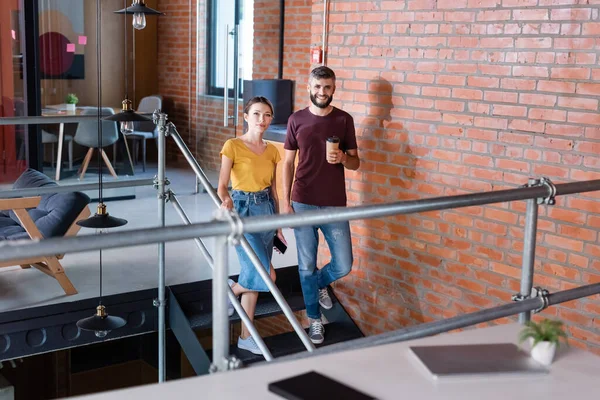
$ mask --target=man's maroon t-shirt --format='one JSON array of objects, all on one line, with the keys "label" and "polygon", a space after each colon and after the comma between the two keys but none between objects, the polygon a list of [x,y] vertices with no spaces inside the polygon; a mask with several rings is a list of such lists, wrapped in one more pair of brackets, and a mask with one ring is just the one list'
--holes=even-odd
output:
[{"label": "man's maroon t-shirt", "polygon": [[326,160],[326,139],[331,136],[336,136],[340,138],[340,149],[344,151],[357,149],[354,123],[351,115],[335,107],[327,116],[317,116],[311,113],[308,108],[295,112],[288,120],[287,132],[284,146],[285,150],[299,150],[298,161],[292,195],[293,201],[316,206],[346,206],[346,196],[344,167],[341,163],[337,164],[329,164]]}]

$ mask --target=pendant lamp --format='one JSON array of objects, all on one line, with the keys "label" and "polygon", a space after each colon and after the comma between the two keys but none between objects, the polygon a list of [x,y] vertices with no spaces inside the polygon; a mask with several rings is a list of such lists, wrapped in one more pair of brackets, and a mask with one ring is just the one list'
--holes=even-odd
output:
[{"label": "pendant lamp", "polygon": [[146,15],[164,15],[159,11],[155,10],[146,6],[143,0],[134,0],[131,6],[114,12],[120,14],[133,14],[132,26],[136,29],[141,30],[146,27]]},{"label": "pendant lamp", "polygon": [[[123,12],[129,8],[126,9],[114,12],[124,14],[124,25],[125,69],[125,98],[122,102],[122,109],[120,113],[111,115],[103,119],[105,120],[114,121],[119,123],[122,134],[126,136],[132,133],[134,129],[133,122],[152,122],[151,118],[138,114],[133,110],[131,101],[128,97],[128,65],[129,55],[127,49],[127,28],[126,24],[128,12]],[[124,5],[126,5],[125,0],[124,1]]]},{"label": "pendant lamp", "polygon": [[[99,258],[100,272],[100,289],[99,304],[96,310],[96,314],[90,317],[77,321],[77,325],[80,329],[85,330],[94,331],[97,337],[102,338],[106,336],[110,331],[124,326],[127,322],[122,318],[108,315],[105,307],[102,303],[102,273],[103,269],[102,258],[102,250],[100,250]],[[104,233],[106,229],[125,225],[127,221],[123,219],[110,216],[106,210],[106,206],[103,202],[102,167],[101,153],[99,150],[98,155],[99,181],[99,202],[96,214],[88,219],[76,222],[80,226],[88,228],[94,228],[98,234]],[[97,16],[97,26],[96,30],[97,38],[97,46],[98,112],[97,116],[98,126],[98,143],[102,144],[102,124],[101,120],[102,108],[101,83],[101,32],[100,28],[101,24],[101,13],[100,0],[96,0]]]}]

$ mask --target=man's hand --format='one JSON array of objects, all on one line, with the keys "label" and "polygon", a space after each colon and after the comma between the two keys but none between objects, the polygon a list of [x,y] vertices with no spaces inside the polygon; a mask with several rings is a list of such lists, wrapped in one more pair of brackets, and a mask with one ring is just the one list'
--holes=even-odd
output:
[{"label": "man's hand", "polygon": [[295,213],[295,212],[291,204],[283,204],[280,211],[281,214],[291,214]]},{"label": "man's hand", "polygon": [[336,149],[338,150],[333,150],[329,151],[327,155],[327,159],[328,163],[333,164],[337,164],[342,163],[345,161],[346,155],[342,150]]}]

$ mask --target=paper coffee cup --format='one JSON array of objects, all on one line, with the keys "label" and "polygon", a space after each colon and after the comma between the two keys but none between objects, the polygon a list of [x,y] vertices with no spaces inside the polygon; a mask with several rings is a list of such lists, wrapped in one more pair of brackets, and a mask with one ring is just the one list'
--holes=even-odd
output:
[{"label": "paper coffee cup", "polygon": [[326,158],[327,160],[328,153],[331,151],[339,149],[339,144],[340,140],[338,136],[333,136],[326,139]]}]

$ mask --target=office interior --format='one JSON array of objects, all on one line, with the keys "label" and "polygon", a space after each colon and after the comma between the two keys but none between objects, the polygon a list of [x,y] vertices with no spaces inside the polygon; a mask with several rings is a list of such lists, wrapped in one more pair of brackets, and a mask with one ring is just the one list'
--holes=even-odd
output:
[{"label": "office interior", "polygon": [[[379,206],[397,202],[404,211],[383,217],[352,218],[353,272],[330,287],[335,309],[325,313],[326,343],[312,348],[303,343],[274,296],[261,293],[255,324],[274,360],[241,352],[235,345],[242,325],[237,312],[230,320],[226,340],[239,363],[213,373],[212,267],[193,238],[165,243],[166,328],[163,348],[159,346],[159,243],[105,249],[61,254],[57,259],[73,289],[50,273],[0,260],[0,399],[43,399],[83,396],[109,398],[205,395],[210,398],[278,398],[268,384],[314,370],[376,398],[397,398],[401,392],[432,398],[528,393],[558,398],[567,390],[591,391],[600,362],[600,212],[599,5],[593,1],[415,0],[357,2],[346,0],[2,0],[0,11],[0,202],[34,196],[10,197],[16,181],[29,170],[37,171],[59,186],[72,186],[90,198],[86,209],[93,215],[101,198],[112,216],[128,219],[126,225],[108,230],[128,237],[143,229],[162,229],[156,198],[161,159],[156,119],[136,135],[123,134],[122,123],[95,119],[120,114],[126,98],[141,115],[165,114],[173,133],[165,137],[164,157],[169,191],[164,224],[167,228],[214,222],[216,206],[210,193],[217,184],[223,142],[244,134],[243,105],[251,96],[262,95],[274,102],[275,119],[263,137],[283,155],[288,116],[311,104],[306,87],[311,69],[322,64],[334,69],[337,77],[333,105],[353,115],[361,164],[357,171],[345,170],[348,207]],[[543,370],[521,369],[499,378],[492,373],[463,376],[460,385],[439,386],[457,379],[437,375],[415,360],[414,346],[517,343],[524,322],[561,321],[566,337],[551,365]],[[294,229],[284,226],[289,251],[274,255],[278,289],[300,327],[308,326],[299,280]],[[97,312],[100,278],[107,310],[127,323],[101,337],[77,327],[76,322]],[[479,312],[541,301],[542,305],[486,317],[473,317]],[[141,16],[114,13],[139,3],[162,14]],[[235,277],[241,270],[234,247],[227,247],[228,274]],[[87,143],[101,131],[112,140],[100,151]],[[407,211],[402,207],[441,198],[427,210]],[[322,239],[319,248],[319,268],[328,262],[330,252]],[[218,239],[200,238],[215,258]],[[460,206],[455,196],[481,194],[477,204],[470,197]],[[98,234],[94,229],[81,228],[75,237]],[[519,189],[511,199],[493,193]],[[550,193],[528,198],[527,190]],[[0,234],[0,247],[14,245],[5,238]],[[281,188],[281,165],[276,174]]]}]

